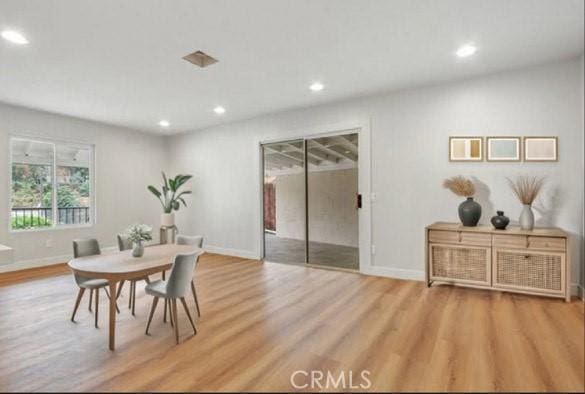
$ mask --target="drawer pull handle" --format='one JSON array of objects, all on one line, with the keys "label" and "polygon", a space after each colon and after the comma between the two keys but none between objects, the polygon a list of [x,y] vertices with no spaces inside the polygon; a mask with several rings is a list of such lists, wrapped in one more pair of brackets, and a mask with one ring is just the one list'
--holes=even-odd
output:
[{"label": "drawer pull handle", "polygon": [[526,259],[530,258],[530,256],[528,255],[524,255],[525,260]]}]

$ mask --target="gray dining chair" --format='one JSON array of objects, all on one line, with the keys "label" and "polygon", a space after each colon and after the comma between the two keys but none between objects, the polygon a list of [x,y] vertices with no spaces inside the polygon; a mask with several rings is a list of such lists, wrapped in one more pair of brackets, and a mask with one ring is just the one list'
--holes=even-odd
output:
[{"label": "gray dining chair", "polygon": [[[192,245],[198,248],[202,248],[203,242],[203,236],[196,236],[178,235],[176,241],[176,245]],[[198,316],[201,316],[200,309],[197,296],[195,284],[194,285],[194,278],[191,282],[191,289],[195,303],[197,311]]]},{"label": "gray dining chair", "polygon": [[[73,323],[78,308],[84,293],[88,289],[90,290],[89,307],[89,311],[91,312],[92,299],[95,291],[95,327],[98,328],[98,315],[99,291],[102,287],[109,299],[110,295],[107,289],[108,283],[107,279],[93,279],[82,276],[74,272],[74,277],[77,285],[79,286],[79,290],[72,315],[71,320]],[[73,241],[73,254],[75,258],[97,255],[101,254],[99,244],[96,239],[77,239]],[[119,311],[116,304],[116,309]]]},{"label": "gray dining chair", "polygon": [[[132,315],[135,315],[136,295],[136,283],[139,281],[144,280],[148,283],[151,283],[148,277],[147,277],[134,280],[130,280],[130,287],[129,294],[128,307],[131,311]],[[117,240],[119,251],[123,251],[127,250],[132,249],[133,245],[131,240],[126,236],[122,234],[117,234]],[[120,297],[121,291],[126,281],[122,280],[119,285],[116,296],[116,300]]]},{"label": "gray dining chair", "polygon": [[172,266],[170,272],[168,280],[160,280],[154,281],[147,285],[145,289],[146,293],[154,297],[151,308],[145,332],[148,335],[149,328],[160,297],[168,301],[171,306],[171,323],[174,322],[174,326],[176,343],[179,344],[179,331],[177,307],[177,300],[178,298],[181,302],[196,336],[197,331],[184,297],[189,292],[189,284],[192,279],[195,266],[202,251],[193,251],[193,252],[176,255]]}]

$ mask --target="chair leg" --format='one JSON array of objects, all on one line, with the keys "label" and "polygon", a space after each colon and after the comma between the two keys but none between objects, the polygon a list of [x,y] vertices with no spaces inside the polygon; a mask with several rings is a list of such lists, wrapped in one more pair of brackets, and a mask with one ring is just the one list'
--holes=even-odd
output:
[{"label": "chair leg", "polygon": [[[110,294],[106,287],[104,287],[104,290],[109,300],[111,298],[110,295]],[[117,303],[115,304],[117,313],[120,313],[120,311],[117,305]]]},{"label": "chair leg", "polygon": [[198,302],[198,300],[194,283],[193,279],[191,282],[191,288],[195,303],[198,316],[200,317],[201,316],[200,309]]},{"label": "chair leg", "polygon": [[119,285],[117,292],[116,299],[118,299],[120,297],[123,286],[125,282],[125,280],[122,280]]},{"label": "chair leg", "polygon": [[163,318],[163,322],[166,323],[167,321],[167,300],[165,297],[164,305]]},{"label": "chair leg", "polygon": [[136,285],[137,281],[133,281],[132,294],[133,292],[132,299],[132,315],[135,316],[136,295]]},{"label": "chair leg", "polygon": [[128,302],[128,309],[131,309],[132,303],[132,299],[133,291],[134,281],[130,281],[129,299]]},{"label": "chair leg", "polygon": [[162,271],[162,280],[166,280],[166,271]]},{"label": "chair leg", "polygon": [[159,299],[158,297],[154,297],[149,316],[146,329],[146,335],[148,335],[148,332],[152,319],[158,303]]},{"label": "chair leg", "polygon": [[171,328],[174,327],[174,319],[175,321],[172,311],[172,303],[171,299],[168,299],[168,305],[169,315],[169,319],[171,327]]},{"label": "chair leg", "polygon": [[78,308],[83,295],[85,291],[85,288],[81,288],[80,286],[77,298],[75,304],[73,312],[71,317],[71,321],[74,322],[75,315]]},{"label": "chair leg", "polygon": [[89,311],[92,312],[92,308],[93,292],[94,292],[93,289],[90,289],[89,305],[88,308]]},{"label": "chair leg", "polygon": [[94,305],[95,311],[95,328],[98,328],[98,312],[99,294],[99,288],[96,288],[95,291],[95,307]]},{"label": "chair leg", "polygon": [[172,305],[172,314],[174,322],[175,336],[176,340],[176,344],[179,344],[179,330],[178,319],[177,308],[176,299],[172,298],[170,301]]},{"label": "chair leg", "polygon": [[195,336],[197,334],[197,330],[194,323],[190,313],[186,302],[183,296],[182,298],[181,296],[180,300],[182,304],[186,314],[189,320],[194,331]]}]

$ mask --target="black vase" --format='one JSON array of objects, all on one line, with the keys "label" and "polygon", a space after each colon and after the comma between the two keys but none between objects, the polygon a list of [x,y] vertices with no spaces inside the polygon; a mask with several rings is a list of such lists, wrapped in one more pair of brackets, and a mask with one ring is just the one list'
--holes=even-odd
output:
[{"label": "black vase", "polygon": [[481,205],[474,201],[472,197],[468,197],[467,200],[460,204],[458,209],[459,217],[463,225],[471,227],[476,226],[480,219],[481,215]]},{"label": "black vase", "polygon": [[504,230],[508,224],[509,224],[510,220],[509,218],[505,216],[503,211],[497,211],[497,215],[491,218],[491,222],[495,228],[495,229]]}]

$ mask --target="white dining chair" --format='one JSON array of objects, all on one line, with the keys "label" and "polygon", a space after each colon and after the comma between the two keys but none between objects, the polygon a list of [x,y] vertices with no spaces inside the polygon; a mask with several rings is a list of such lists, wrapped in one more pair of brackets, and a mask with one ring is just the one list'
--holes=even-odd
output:
[{"label": "white dining chair", "polygon": [[184,297],[189,292],[189,284],[192,279],[195,266],[202,251],[195,251],[193,252],[180,254],[176,255],[167,280],[157,280],[152,282],[145,287],[146,294],[154,296],[145,332],[148,335],[149,328],[160,297],[168,301],[171,307],[171,322],[174,322],[174,327],[176,343],[179,344],[179,331],[177,305],[177,298],[181,301],[182,305],[194,331],[195,336],[197,334],[197,330],[189,311]]},{"label": "white dining chair", "polygon": [[[74,277],[76,282],[79,287],[79,291],[71,318],[71,321],[74,322],[75,316],[84,293],[86,289],[90,289],[89,310],[91,311],[92,298],[95,291],[95,328],[98,328],[98,316],[99,290],[103,287],[109,299],[111,296],[107,290],[108,282],[106,279],[91,279],[74,273]],[[73,254],[75,258],[97,255],[101,254],[99,244],[96,239],[77,239],[73,241]],[[119,310],[116,304],[116,308],[119,314]]]},{"label": "white dining chair", "polygon": [[[196,236],[178,235],[176,241],[176,245],[192,245],[198,248],[202,248],[203,242],[203,236]],[[191,282],[191,289],[192,293],[195,303],[197,311],[198,317],[202,316],[201,315],[194,281],[195,273]]]}]

